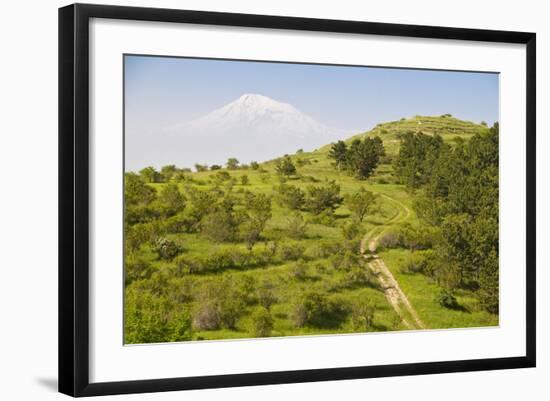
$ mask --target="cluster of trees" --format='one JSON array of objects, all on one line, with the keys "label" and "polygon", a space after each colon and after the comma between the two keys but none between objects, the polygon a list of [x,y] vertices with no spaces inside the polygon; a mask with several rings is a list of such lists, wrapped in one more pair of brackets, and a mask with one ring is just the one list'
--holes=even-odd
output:
[{"label": "cluster of trees", "polygon": [[441,285],[450,290],[460,287],[467,287],[475,290],[482,306],[491,313],[498,313],[499,305],[499,265],[498,261],[499,247],[498,237],[499,229],[499,180],[498,169],[499,127],[497,123],[485,134],[477,134],[467,141],[459,140],[452,146],[443,142],[440,137],[409,133],[403,137],[398,157],[395,159],[396,173],[411,189],[422,188],[415,197],[414,208],[418,215],[433,234],[434,250],[430,258],[430,272]]},{"label": "cluster of trees", "polygon": [[339,141],[332,145],[328,156],[333,159],[335,165],[339,170],[343,170],[359,179],[365,179],[371,176],[380,162],[380,158],[385,155],[385,150],[381,138],[377,136],[375,137],[365,137],[362,141],[358,139],[353,140],[349,147],[344,141]]}]

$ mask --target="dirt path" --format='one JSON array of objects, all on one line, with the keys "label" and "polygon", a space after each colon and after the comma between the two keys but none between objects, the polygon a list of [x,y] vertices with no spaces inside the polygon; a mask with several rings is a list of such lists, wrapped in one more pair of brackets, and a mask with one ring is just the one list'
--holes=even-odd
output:
[{"label": "dirt path", "polygon": [[400,212],[384,225],[376,227],[367,233],[363,238],[360,245],[360,251],[363,256],[368,262],[368,266],[376,276],[385,295],[387,300],[401,318],[403,325],[409,329],[426,329],[426,326],[419,317],[416,311],[406,296],[401,289],[397,281],[382,259],[376,253],[377,244],[380,237],[389,229],[390,225],[403,221],[410,216],[410,210],[402,203],[386,195],[380,194],[384,197],[396,204],[400,206]]}]

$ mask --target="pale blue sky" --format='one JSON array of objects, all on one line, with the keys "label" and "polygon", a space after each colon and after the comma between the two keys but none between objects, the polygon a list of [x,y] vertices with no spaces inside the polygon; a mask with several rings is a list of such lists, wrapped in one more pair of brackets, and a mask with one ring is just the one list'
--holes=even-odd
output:
[{"label": "pale blue sky", "polygon": [[476,122],[485,121],[490,124],[498,120],[498,74],[486,73],[458,72],[296,64],[137,56],[125,56],[126,113],[127,133],[131,135],[133,131],[153,131],[199,117],[234,100],[244,93],[258,93],[293,105],[322,123],[336,128],[367,130],[378,123],[416,115],[438,115],[448,113],[459,118]]}]

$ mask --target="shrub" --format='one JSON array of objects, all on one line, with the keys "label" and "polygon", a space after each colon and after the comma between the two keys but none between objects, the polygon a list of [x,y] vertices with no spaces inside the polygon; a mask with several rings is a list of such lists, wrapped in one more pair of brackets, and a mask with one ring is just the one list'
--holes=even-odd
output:
[{"label": "shrub", "polygon": [[376,278],[370,269],[363,267],[354,267],[349,270],[344,276],[342,280],[342,284],[344,288],[363,287],[368,286],[373,288],[377,287]]},{"label": "shrub", "polygon": [[292,161],[292,160],[289,156],[285,156],[285,157],[278,159],[275,164],[275,169],[278,175],[289,176],[295,174],[296,174],[296,168]]},{"label": "shrub", "polygon": [[374,323],[375,308],[372,303],[367,300],[361,300],[353,305],[352,312],[352,323],[355,330],[366,331],[372,330]]},{"label": "shrub", "polygon": [[272,282],[268,281],[264,281],[256,288],[256,297],[259,304],[263,307],[269,310],[273,304],[277,303],[277,297],[275,293],[275,286]]},{"label": "shrub", "polygon": [[394,248],[399,247],[400,244],[398,235],[393,232],[389,232],[380,237],[378,241],[378,245],[383,248]]},{"label": "shrub", "polygon": [[131,287],[126,289],[125,296],[124,331],[125,343],[132,344],[149,343],[173,341],[182,341],[191,339],[191,319],[187,310],[171,302],[164,297],[155,295],[148,291],[138,290]]},{"label": "shrub", "polygon": [[295,305],[292,316],[294,324],[298,327],[310,326],[332,328],[339,326],[348,313],[347,306],[342,300],[334,299],[330,299],[326,294],[313,291],[309,291],[304,294]]},{"label": "shrub", "polygon": [[220,165],[214,164],[212,166],[211,164],[210,170],[212,171],[219,170],[223,167]]},{"label": "shrub", "polygon": [[307,229],[307,223],[303,217],[300,212],[297,212],[292,214],[286,218],[286,232],[290,238],[299,239],[305,238]]},{"label": "shrub", "polygon": [[442,306],[446,308],[453,309],[455,309],[459,307],[457,300],[452,291],[445,289],[444,289],[439,293],[438,298],[438,303]]},{"label": "shrub", "polygon": [[343,199],[340,195],[340,186],[335,183],[335,181],[331,181],[328,185],[322,186],[312,186],[308,187],[308,197],[306,201],[306,206],[307,210],[316,215],[320,214],[327,211],[332,212],[342,203]]},{"label": "shrub", "polygon": [[342,231],[343,237],[347,240],[353,240],[360,236],[362,233],[362,229],[361,224],[358,223],[354,221],[351,221],[347,223],[342,227]]},{"label": "shrub", "polygon": [[354,267],[363,266],[364,264],[364,259],[358,254],[348,250],[335,254],[330,257],[330,261],[335,269],[342,270],[349,270]]},{"label": "shrub", "polygon": [[126,286],[136,280],[146,279],[150,278],[154,270],[149,262],[142,258],[131,253],[128,253],[125,259],[125,280]]},{"label": "shrub", "polygon": [[167,260],[172,260],[176,256],[181,253],[182,250],[180,246],[174,241],[164,237],[160,237],[155,240],[154,245],[154,249],[160,259]]},{"label": "shrub", "polygon": [[426,258],[423,253],[417,252],[413,252],[409,257],[404,263],[401,267],[401,272],[407,274],[424,273],[428,265],[428,262]]},{"label": "shrub", "polygon": [[254,311],[251,316],[251,332],[254,337],[268,337],[271,333],[273,329],[274,324],[273,319],[269,310],[262,307]]},{"label": "shrub", "polygon": [[305,201],[305,193],[299,188],[293,185],[288,185],[282,184],[277,187],[278,196],[277,196],[280,206],[287,207],[293,210],[301,210],[304,205]]},{"label": "shrub", "polygon": [[251,161],[250,163],[250,167],[254,170],[258,170],[259,166],[258,162],[254,161]]},{"label": "shrub", "polygon": [[308,267],[306,262],[302,259],[301,259],[297,261],[291,266],[289,271],[292,278],[296,280],[302,281],[306,279],[307,277],[307,269]]},{"label": "shrub", "polygon": [[217,305],[213,302],[209,302],[200,304],[199,308],[195,313],[193,317],[193,326],[198,330],[215,330],[220,328],[221,324],[221,318],[219,309]]},{"label": "shrub", "polygon": [[297,243],[283,243],[278,249],[278,256],[281,261],[291,261],[296,260],[302,257],[304,253],[304,247]]},{"label": "shrub", "polygon": [[247,175],[242,175],[240,179],[241,181],[241,185],[245,186],[248,185],[249,181],[249,179]]},{"label": "shrub", "polygon": [[228,210],[219,210],[203,218],[200,225],[201,227],[201,232],[215,242],[227,242],[235,240],[237,233],[237,222],[233,213]]}]

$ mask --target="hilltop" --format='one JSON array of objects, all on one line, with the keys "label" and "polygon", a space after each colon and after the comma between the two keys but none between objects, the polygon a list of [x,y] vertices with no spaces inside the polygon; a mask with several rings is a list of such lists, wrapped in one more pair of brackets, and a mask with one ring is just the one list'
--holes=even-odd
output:
[{"label": "hilltop", "polygon": [[[440,116],[423,116],[417,115],[410,118],[403,118],[399,120],[377,124],[372,130],[357,134],[347,139],[345,142],[350,143],[356,139],[361,139],[367,136],[380,136],[384,143],[388,154],[393,154],[397,152],[400,136],[406,133],[411,132],[417,133],[421,132],[428,135],[441,135],[446,142],[450,142],[459,137],[467,139],[478,133],[486,133],[490,129],[485,125],[479,124],[459,119],[447,114]],[[324,151],[330,149],[330,144],[318,150]]]}]

